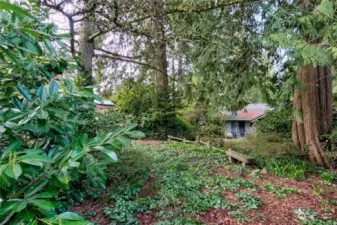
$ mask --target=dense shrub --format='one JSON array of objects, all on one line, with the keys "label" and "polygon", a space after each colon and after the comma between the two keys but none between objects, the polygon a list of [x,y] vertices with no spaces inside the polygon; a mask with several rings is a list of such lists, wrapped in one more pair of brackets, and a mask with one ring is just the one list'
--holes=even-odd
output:
[{"label": "dense shrub", "polygon": [[224,140],[223,141],[224,130],[223,126],[213,123],[209,123],[207,124],[199,127],[198,132],[198,138],[202,141],[209,143],[210,145],[219,147],[223,146]]},{"label": "dense shrub", "polygon": [[147,137],[154,137],[164,139],[169,135],[179,136],[180,137],[193,138],[193,126],[186,120],[177,114],[176,106],[172,103],[167,103],[164,108],[158,107],[156,103],[157,99],[155,85],[151,84],[138,83],[132,80],[127,80],[120,86],[118,88],[112,99],[116,105],[118,111],[126,116],[127,119],[139,124],[141,130],[145,133]]},{"label": "dense shrub", "polygon": [[279,133],[288,138],[292,138],[291,137],[292,124],[291,109],[282,109],[284,110],[279,110],[271,112],[264,118],[260,119],[261,120],[256,121],[255,126],[258,132],[265,133]]},{"label": "dense shrub", "polygon": [[96,111],[90,112],[87,116],[87,122],[86,126],[81,127],[85,132],[95,136],[98,135],[104,135],[131,122],[131,120],[127,118],[128,117],[124,114],[114,110],[110,110],[106,111]]},{"label": "dense shrub", "polygon": [[[86,114],[80,111],[93,111],[93,99],[99,99],[90,88],[75,87],[71,81],[66,79],[56,82],[56,75],[62,74],[64,70],[69,69],[67,55],[58,56],[51,41],[55,41],[62,48],[61,39],[54,35],[55,26],[43,24],[21,8],[6,2],[1,2],[1,6],[11,12],[1,11],[0,24],[1,28],[0,49],[1,86],[0,97],[1,106],[0,117],[0,132],[1,136],[0,157],[0,218],[1,224],[89,224],[80,216],[74,213],[67,212],[68,196],[72,194],[77,180],[95,180],[104,186],[106,179],[101,163],[115,162],[117,158],[116,151],[131,143],[126,137],[140,137],[142,133],[135,131],[130,131],[137,126],[133,124],[118,129],[103,136],[90,137],[79,128],[86,125]],[[29,53],[21,47],[29,47]],[[10,41],[15,36],[16,42]]]},{"label": "dense shrub", "polygon": [[271,133],[267,134],[263,133],[259,133],[256,135],[248,135],[246,139],[231,139],[225,140],[225,144],[226,148],[231,148],[237,151],[243,152],[243,153],[251,155],[255,157],[273,157],[278,158],[291,155],[293,156],[297,156],[301,155],[300,150],[290,141],[281,134],[279,133]]}]

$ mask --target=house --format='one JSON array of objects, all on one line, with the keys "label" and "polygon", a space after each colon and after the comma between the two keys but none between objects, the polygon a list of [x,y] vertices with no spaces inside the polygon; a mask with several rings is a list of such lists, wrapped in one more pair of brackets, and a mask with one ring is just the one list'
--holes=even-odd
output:
[{"label": "house", "polygon": [[111,110],[114,109],[114,105],[111,101],[105,100],[104,100],[101,102],[100,102],[96,100],[94,101],[95,105],[95,109],[98,111],[107,111],[111,109]]},{"label": "house", "polygon": [[255,121],[262,118],[266,116],[267,112],[269,112],[273,110],[274,109],[270,107],[266,104],[262,103],[257,103],[259,104],[250,104],[246,106],[241,110],[228,113],[226,122],[225,123],[225,131],[230,132],[233,138],[244,137],[248,134],[254,132],[254,126],[253,126]]}]

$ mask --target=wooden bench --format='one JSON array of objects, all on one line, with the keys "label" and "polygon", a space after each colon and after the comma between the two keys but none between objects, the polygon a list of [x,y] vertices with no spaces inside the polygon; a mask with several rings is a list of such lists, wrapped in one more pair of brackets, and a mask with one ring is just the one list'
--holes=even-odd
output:
[{"label": "wooden bench", "polygon": [[254,162],[254,158],[250,157],[238,152],[232,151],[230,148],[227,152],[226,150],[226,154],[229,158],[230,162],[231,162],[235,161],[233,160],[240,161],[242,164],[244,168],[247,164],[252,164]]}]

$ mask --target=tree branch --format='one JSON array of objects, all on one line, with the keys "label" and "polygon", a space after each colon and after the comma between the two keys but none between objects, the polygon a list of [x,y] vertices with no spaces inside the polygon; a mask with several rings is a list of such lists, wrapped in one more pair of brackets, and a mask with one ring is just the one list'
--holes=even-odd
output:
[{"label": "tree branch", "polygon": [[[192,8],[188,9],[186,9],[179,7],[175,7],[170,9],[166,9],[162,11],[155,12],[155,14],[150,14],[140,18],[137,18],[133,20],[123,23],[125,24],[117,23],[120,25],[124,27],[126,27],[132,25],[133,23],[137,23],[153,17],[160,17],[176,13],[199,13],[207,11],[210,11],[215,9],[224,7],[238,4],[243,3],[254,2],[259,1],[261,0],[223,0],[218,3],[217,4],[213,3],[208,7],[196,6]],[[118,27],[119,26],[115,24],[115,25],[105,28],[107,29],[97,31],[89,37],[89,40],[93,40],[93,39],[114,29]]]},{"label": "tree branch", "polygon": [[131,59],[125,58],[121,58],[117,56],[104,54],[96,54],[93,56],[97,57],[106,58],[116,60],[127,62],[133,63],[136,64],[143,66],[148,67],[154,70],[162,72],[162,71],[155,67],[149,64],[141,62]]},{"label": "tree branch", "polygon": [[118,54],[101,48],[95,48],[95,50],[100,51],[113,56],[122,58],[133,59],[139,58],[142,56],[127,56]]}]

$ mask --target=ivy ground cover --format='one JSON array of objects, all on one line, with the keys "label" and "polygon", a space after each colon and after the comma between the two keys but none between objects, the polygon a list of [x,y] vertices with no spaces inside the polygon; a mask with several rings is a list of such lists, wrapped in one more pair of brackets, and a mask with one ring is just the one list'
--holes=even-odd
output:
[{"label": "ivy ground cover", "polygon": [[154,224],[158,225],[183,224],[327,224],[337,225],[336,184],[325,182],[317,176],[311,176],[304,180],[296,180],[278,177],[270,174],[255,173],[253,168],[244,169],[237,165],[230,164],[225,154],[214,152],[200,146],[169,142],[163,143],[152,142],[148,143],[135,143],[132,148],[127,150],[121,155],[119,163],[113,166],[109,172],[111,174],[108,191],[85,201],[81,203],[74,203],[72,209],[98,224]]}]

